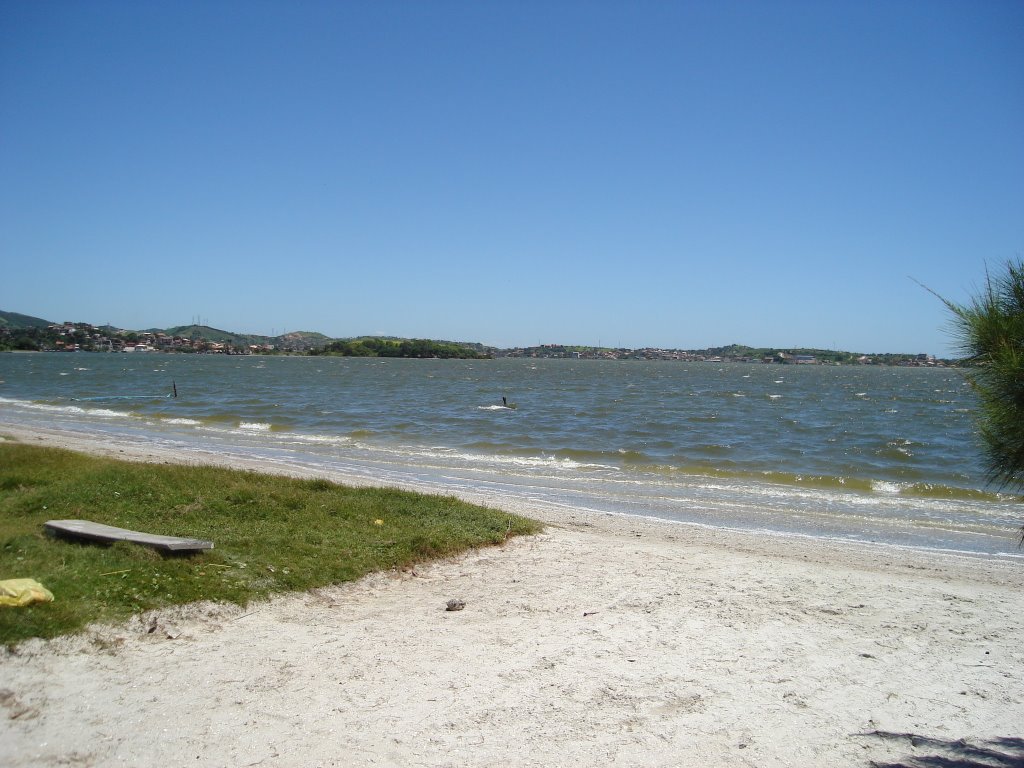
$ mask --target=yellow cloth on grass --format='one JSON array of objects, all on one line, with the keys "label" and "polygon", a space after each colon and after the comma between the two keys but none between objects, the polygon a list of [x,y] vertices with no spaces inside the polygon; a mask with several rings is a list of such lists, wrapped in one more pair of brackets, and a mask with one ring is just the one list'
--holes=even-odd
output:
[{"label": "yellow cloth on grass", "polygon": [[48,602],[54,599],[53,594],[41,584],[33,579],[25,578],[0,580],[0,606],[24,606],[36,602]]}]

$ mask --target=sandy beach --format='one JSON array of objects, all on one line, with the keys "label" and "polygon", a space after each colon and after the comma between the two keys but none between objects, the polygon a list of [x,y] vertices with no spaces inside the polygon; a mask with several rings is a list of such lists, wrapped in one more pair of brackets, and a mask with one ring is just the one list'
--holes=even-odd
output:
[{"label": "sandy beach", "polygon": [[[468,498],[545,521],[545,533],[410,571],[378,574],[360,581],[242,608],[205,604],[139,617],[126,625],[95,627],[80,636],[27,643],[0,655],[0,766],[596,766],[748,766],[933,765],[936,757],[960,760],[956,766],[984,765],[985,749],[1010,765],[1024,765],[1024,563],[792,537],[771,537],[530,504],[521,498]],[[0,425],[3,437],[144,461],[178,461],[181,457],[146,446],[111,444],[73,434]],[[466,602],[462,611],[444,610],[452,598]],[[235,461],[239,467],[270,471],[257,462]]]}]

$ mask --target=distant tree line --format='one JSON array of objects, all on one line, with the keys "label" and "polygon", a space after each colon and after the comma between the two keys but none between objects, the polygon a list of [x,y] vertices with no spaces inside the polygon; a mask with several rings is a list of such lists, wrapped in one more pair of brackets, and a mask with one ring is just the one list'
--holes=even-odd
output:
[{"label": "distant tree line", "polygon": [[436,358],[483,359],[491,356],[464,346],[448,342],[439,342],[421,339],[403,340],[392,340],[376,338],[363,338],[354,340],[331,342],[321,349],[309,351],[309,355],[323,355],[363,357],[414,358],[425,359]]},{"label": "distant tree line", "polygon": [[21,351],[40,351],[53,348],[54,343],[58,340],[62,340],[69,344],[78,344],[83,351],[92,351],[99,348],[98,338],[82,329],[77,329],[72,332],[67,332],[62,335],[59,331],[46,327],[28,327],[16,328],[0,327],[0,351],[16,350]]}]

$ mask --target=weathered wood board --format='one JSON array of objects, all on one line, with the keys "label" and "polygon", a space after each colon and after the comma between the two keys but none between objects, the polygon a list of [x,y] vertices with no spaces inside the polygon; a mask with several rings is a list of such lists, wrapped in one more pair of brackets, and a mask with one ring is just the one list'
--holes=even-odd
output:
[{"label": "weathered wood board", "polygon": [[179,553],[194,552],[212,549],[214,545],[212,541],[151,534],[139,532],[84,520],[51,520],[44,524],[47,531],[53,535],[69,538],[83,539],[107,543],[122,541],[134,543],[166,551]]}]

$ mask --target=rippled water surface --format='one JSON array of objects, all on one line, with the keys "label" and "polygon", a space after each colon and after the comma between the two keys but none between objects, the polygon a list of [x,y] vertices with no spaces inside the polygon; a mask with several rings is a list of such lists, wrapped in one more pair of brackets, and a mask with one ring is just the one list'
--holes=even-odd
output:
[{"label": "rippled water surface", "polygon": [[[938,369],[619,361],[503,360],[473,361],[56,353],[0,355],[0,420],[109,434],[113,439],[161,442],[183,450],[239,454],[445,489],[461,489],[709,525],[853,539],[1017,557],[1016,536],[1024,515],[1018,499],[999,495],[985,485],[973,421],[974,398],[960,371]],[[502,396],[516,407],[502,408]]]}]

